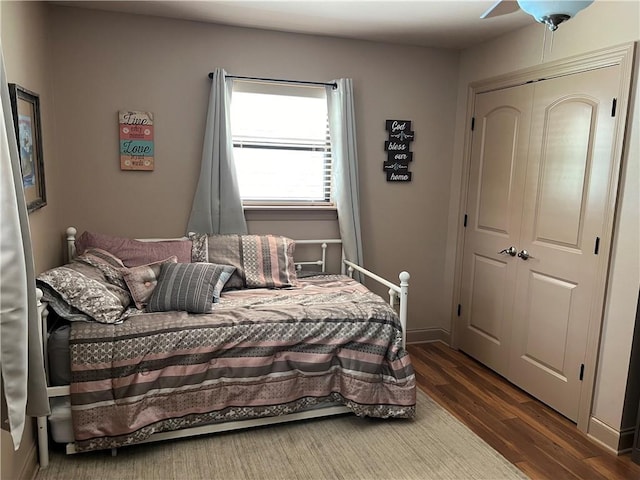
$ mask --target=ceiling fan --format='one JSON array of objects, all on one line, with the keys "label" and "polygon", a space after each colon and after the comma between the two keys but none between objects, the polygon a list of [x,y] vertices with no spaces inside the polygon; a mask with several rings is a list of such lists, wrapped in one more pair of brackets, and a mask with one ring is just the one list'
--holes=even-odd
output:
[{"label": "ceiling fan", "polygon": [[520,9],[534,17],[537,22],[546,24],[551,31],[555,31],[560,23],[568,20],[577,14],[581,10],[589,6],[594,0],[557,0],[553,1],[533,0],[499,0],[480,16],[481,19],[499,16],[515,12]]}]

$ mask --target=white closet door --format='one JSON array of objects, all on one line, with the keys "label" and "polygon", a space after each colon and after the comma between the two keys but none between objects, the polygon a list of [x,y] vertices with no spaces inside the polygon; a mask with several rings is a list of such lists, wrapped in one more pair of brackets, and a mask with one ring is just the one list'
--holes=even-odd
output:
[{"label": "white closet door", "polygon": [[519,245],[530,121],[533,97],[533,85],[526,85],[476,95],[474,112],[475,124],[472,141],[469,183],[461,291],[460,323],[457,332],[460,348],[504,376],[508,374],[513,303],[515,296],[516,269],[520,259],[502,251]]},{"label": "white closet door", "polygon": [[[607,265],[608,251],[598,250],[598,238],[609,237],[604,231],[611,185],[615,175],[614,146],[617,118],[612,115],[612,102],[619,89],[622,68],[614,66],[476,95],[475,128],[472,139],[461,289],[461,309],[457,332],[461,349],[572,420],[577,420],[582,391],[581,368],[585,360],[589,323],[605,293],[596,281]],[[516,257],[503,252],[512,246]]]},{"label": "white closet door", "polygon": [[507,377],[522,388],[574,421],[577,417],[581,391],[580,370],[585,358],[589,322],[592,310],[604,293],[596,290],[596,279],[603,252],[595,253],[597,238],[604,236],[605,210],[612,177],[613,153],[616,118],[612,117],[612,101],[619,89],[620,67],[610,67],[536,83],[524,196],[524,206],[518,251],[526,250],[530,257],[526,260],[518,256],[518,262],[511,345],[511,363]]}]

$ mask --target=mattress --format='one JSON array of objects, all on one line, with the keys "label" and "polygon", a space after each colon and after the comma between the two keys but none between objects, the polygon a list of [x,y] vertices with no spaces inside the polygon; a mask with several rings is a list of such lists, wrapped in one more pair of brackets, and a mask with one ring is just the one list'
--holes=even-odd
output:
[{"label": "mattress", "polygon": [[53,329],[49,334],[47,342],[49,369],[49,386],[58,386],[69,385],[71,381],[70,359],[69,348],[69,339],[71,331],[71,325],[67,323],[59,325],[55,325]]}]

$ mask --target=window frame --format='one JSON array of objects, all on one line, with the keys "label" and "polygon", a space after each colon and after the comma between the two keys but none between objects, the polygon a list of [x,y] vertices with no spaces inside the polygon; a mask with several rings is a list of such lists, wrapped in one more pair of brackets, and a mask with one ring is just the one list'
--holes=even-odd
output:
[{"label": "window frame", "polygon": [[[329,129],[328,109],[327,108],[326,129],[326,141],[321,147],[319,142],[317,145],[292,142],[288,145],[274,142],[255,143],[251,140],[237,141],[233,133],[233,126],[231,132],[233,149],[235,154],[236,148],[246,148],[288,150],[293,151],[298,150],[312,152],[324,152],[323,185],[326,200],[246,199],[241,198],[243,209],[254,210],[335,210],[336,206],[333,197],[333,180],[332,175],[333,161],[332,148]],[[231,114],[233,116],[233,99],[237,92],[253,93],[306,98],[304,97],[326,98],[326,88],[315,85],[296,84],[252,79],[234,79],[232,87]]]}]

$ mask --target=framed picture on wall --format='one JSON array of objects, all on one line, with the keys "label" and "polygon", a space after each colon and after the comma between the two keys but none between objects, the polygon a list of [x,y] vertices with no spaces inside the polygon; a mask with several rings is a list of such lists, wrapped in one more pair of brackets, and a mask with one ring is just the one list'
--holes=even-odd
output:
[{"label": "framed picture on wall", "polygon": [[42,144],[40,108],[38,95],[16,84],[10,83],[9,88],[13,118],[21,166],[22,180],[27,208],[29,213],[46,205],[44,166]]}]

